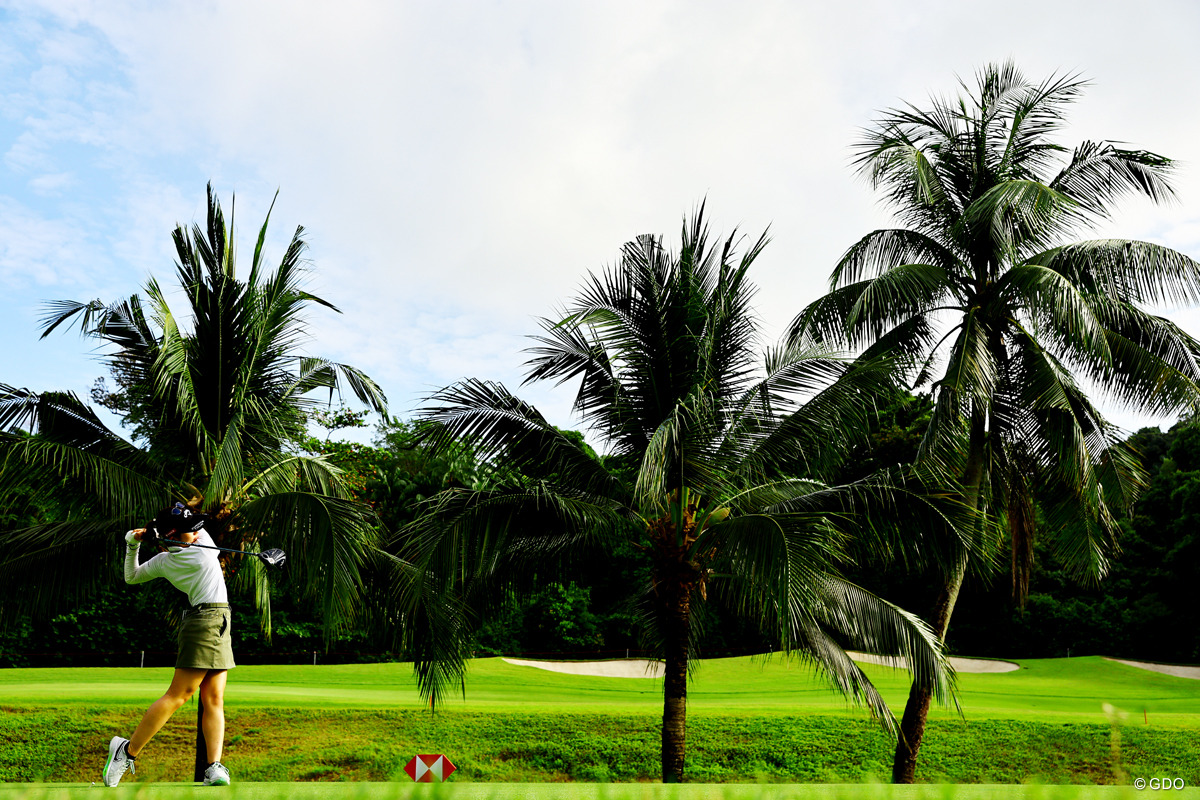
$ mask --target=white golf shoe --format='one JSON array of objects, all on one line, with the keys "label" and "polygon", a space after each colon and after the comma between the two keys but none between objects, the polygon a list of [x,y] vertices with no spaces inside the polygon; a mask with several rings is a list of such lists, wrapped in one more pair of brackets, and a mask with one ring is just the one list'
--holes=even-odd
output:
[{"label": "white golf shoe", "polygon": [[117,736],[110,741],[108,759],[105,765],[103,773],[103,779],[105,787],[116,787],[124,774],[127,770],[136,775],[135,759],[128,755],[126,748],[130,740]]},{"label": "white golf shoe", "polygon": [[227,768],[219,762],[213,762],[206,768],[203,784],[207,786],[228,786],[231,782],[230,774]]}]

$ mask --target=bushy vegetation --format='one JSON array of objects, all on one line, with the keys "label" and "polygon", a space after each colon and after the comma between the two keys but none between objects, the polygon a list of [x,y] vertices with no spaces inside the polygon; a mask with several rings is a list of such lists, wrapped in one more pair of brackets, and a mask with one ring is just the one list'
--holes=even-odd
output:
[{"label": "bushy vegetation", "polygon": [[[1142,429],[1128,438],[1129,445],[1140,455],[1147,471],[1147,486],[1130,515],[1121,520],[1120,553],[1102,582],[1075,581],[1038,535],[1027,601],[1023,610],[1013,599],[1008,575],[1001,569],[968,580],[959,599],[961,619],[948,633],[947,645],[953,653],[1000,658],[1045,658],[1102,654],[1117,657],[1174,663],[1200,663],[1200,608],[1191,598],[1200,576],[1200,425],[1187,419],[1164,432],[1156,428]],[[898,569],[880,569],[861,562],[851,570],[855,578],[905,608],[928,609],[935,595],[926,583]],[[928,404],[918,397],[884,413],[875,440],[881,452],[895,455],[906,441],[914,451],[922,420],[918,409]]]}]

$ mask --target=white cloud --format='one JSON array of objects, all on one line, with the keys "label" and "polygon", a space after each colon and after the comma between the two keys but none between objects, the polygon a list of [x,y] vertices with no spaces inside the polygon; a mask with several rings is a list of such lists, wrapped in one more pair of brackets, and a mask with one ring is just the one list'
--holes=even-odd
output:
[{"label": "white cloud", "polygon": [[87,286],[93,283],[90,271],[95,265],[95,246],[89,239],[89,232],[71,220],[46,219],[9,197],[0,196],[0,282],[9,292],[32,285],[40,287],[54,287],[57,292],[67,287]]},{"label": "white cloud", "polygon": [[37,195],[60,195],[64,189],[69,188],[75,180],[71,172],[60,172],[58,173],[39,175],[29,181],[29,186]]},{"label": "white cloud", "polygon": [[[92,210],[33,225],[44,246],[4,257],[8,276],[68,276],[49,242],[86,242],[107,252],[109,282],[131,292],[150,269],[164,279],[171,263],[170,228],[203,217],[203,182],[212,177],[225,202],[236,189],[243,259],[276,188],[282,189],[273,224],[272,251],[278,254],[296,222],[308,226],[314,261],[313,290],[345,309],[344,316],[321,315],[312,349],[380,374],[393,398],[413,397],[460,376],[519,378],[524,334],[575,291],[584,274],[616,259],[621,243],[644,231],[676,237],[681,217],[706,195],[715,232],[772,230],[774,240],[758,263],[759,307],[769,332],[777,332],[802,305],[822,293],[832,264],[847,246],[888,217],[849,166],[851,141],[880,109],[954,90],[954,72],[967,77],[984,62],[1013,56],[1032,78],[1078,68],[1096,81],[1073,111],[1070,139],[1115,137],[1196,163],[1197,110],[1188,59],[1198,11],[1183,0],[1156,4],[1157,16],[1133,19],[1118,2],[1009,3],[1001,16],[986,6],[926,0],[907,3],[545,2],[470,3],[292,2],[129,3],[55,0],[10,6],[34,50],[0,59],[7,70],[29,60],[29,86],[4,99],[7,117],[26,121],[5,147],[7,167],[26,176],[34,190],[54,194],[54,175],[93,187]],[[1178,178],[1183,205],[1170,210],[1130,203],[1111,230],[1200,251],[1200,172],[1185,163]],[[109,181],[101,191],[73,159],[83,159]]]}]

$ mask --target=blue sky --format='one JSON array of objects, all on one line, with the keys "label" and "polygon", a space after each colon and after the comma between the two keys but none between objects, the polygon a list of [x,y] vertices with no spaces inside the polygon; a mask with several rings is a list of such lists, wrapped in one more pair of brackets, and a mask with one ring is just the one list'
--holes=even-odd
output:
[{"label": "blue sky", "polygon": [[[920,104],[986,62],[1013,57],[1032,79],[1057,71],[1081,71],[1094,84],[1072,111],[1064,145],[1087,138],[1123,140],[1179,159],[1179,203],[1168,207],[1129,202],[1100,234],[1149,239],[1200,257],[1200,114],[1192,53],[1200,28],[1200,6],[1183,0],[1149,3],[1136,12],[1125,2],[894,3],[718,2],[139,2],[0,2],[0,381],[37,390],[64,388],[84,393],[104,369],[75,334],[36,338],[44,300],[127,297],[152,275],[168,283],[173,270],[169,231],[203,216],[205,183],[211,179],[227,207],[235,191],[241,248],[245,253],[277,189],[271,244],[277,255],[297,224],[306,226],[314,268],[310,287],[345,313],[314,312],[309,352],[359,365],[380,380],[400,417],[409,414],[427,392],[465,376],[519,383],[526,336],[579,286],[585,274],[614,260],[621,243],[644,231],[674,235],[684,214],[705,197],[716,230],[772,231],[773,241],[757,265],[758,305],[768,339],[822,290],[839,253],[868,231],[888,223],[887,213],[849,167],[849,145],[876,112],[905,100]],[[559,424],[569,425],[570,391],[533,386],[521,391]],[[1200,316],[1193,309],[1167,309],[1167,314],[1200,335]],[[1154,422],[1113,410],[1114,419],[1130,429]]]}]

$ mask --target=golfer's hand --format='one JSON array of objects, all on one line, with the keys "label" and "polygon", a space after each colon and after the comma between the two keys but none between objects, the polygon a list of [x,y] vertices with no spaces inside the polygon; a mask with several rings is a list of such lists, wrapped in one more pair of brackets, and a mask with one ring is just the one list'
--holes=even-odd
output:
[{"label": "golfer's hand", "polygon": [[146,529],[144,528],[130,530],[126,535],[126,542],[131,543],[135,541],[140,542]]}]

